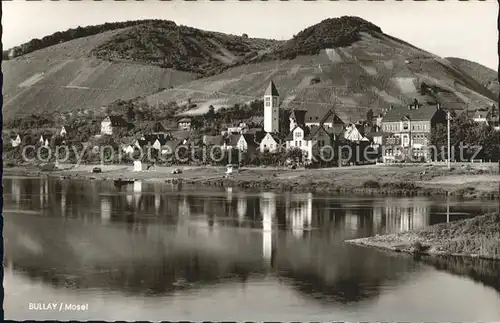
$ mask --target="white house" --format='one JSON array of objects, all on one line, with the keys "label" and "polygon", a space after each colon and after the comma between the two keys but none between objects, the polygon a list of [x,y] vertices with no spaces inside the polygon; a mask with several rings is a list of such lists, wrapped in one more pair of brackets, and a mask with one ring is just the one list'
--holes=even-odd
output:
[{"label": "white house", "polygon": [[122,117],[118,116],[114,116],[110,115],[105,118],[101,123],[101,135],[112,135],[113,133],[113,129],[120,128],[124,128],[128,127],[128,124]]},{"label": "white house", "polygon": [[179,129],[184,130],[190,130],[191,126],[191,119],[189,118],[183,118],[178,121],[178,125]]},{"label": "white house", "polygon": [[49,147],[50,143],[51,135],[41,135],[39,139],[39,142],[41,146],[45,147]]},{"label": "white house", "polygon": [[363,135],[355,124],[351,124],[347,126],[344,132],[344,138],[352,142],[357,142],[362,141],[364,137]]},{"label": "white house", "polygon": [[241,135],[240,135],[236,145],[236,148],[241,151],[254,151],[257,149],[258,145],[255,141],[255,136],[251,134],[243,134]]},{"label": "white house", "polygon": [[67,134],[72,132],[72,129],[68,126],[62,126],[60,132],[59,130],[59,135],[62,137],[69,135]]},{"label": "white house", "polygon": [[245,123],[241,123],[237,126],[229,127],[228,126],[227,131],[223,131],[224,133],[231,134],[241,134],[245,132],[248,128],[248,127]]},{"label": "white house", "polygon": [[264,137],[260,143],[259,148],[261,152],[266,152],[264,151],[273,152],[280,151],[280,147],[283,142],[283,138],[278,134],[274,133],[267,133]]},{"label": "white house", "polygon": [[12,147],[16,147],[20,145],[21,143],[21,139],[19,133],[18,135],[10,139]]},{"label": "white house", "polygon": [[127,145],[122,145],[122,151],[127,154],[132,154],[134,151],[134,146],[129,144],[125,144]]},{"label": "white house", "polygon": [[488,113],[489,111],[482,109],[483,110],[479,110],[475,111],[473,118],[473,121],[479,123],[483,123],[487,124],[488,122]]},{"label": "white house", "polygon": [[286,138],[286,145],[287,149],[292,149],[297,148],[303,151],[304,156],[307,160],[311,160],[312,156],[320,151],[323,147],[327,146],[331,146],[331,137],[329,133],[321,126],[314,126],[310,127],[300,126],[296,126]]},{"label": "white house", "polygon": [[264,97],[264,131],[269,133],[279,132],[280,115],[279,114],[279,94],[273,82],[271,81],[268,87],[265,92]]}]

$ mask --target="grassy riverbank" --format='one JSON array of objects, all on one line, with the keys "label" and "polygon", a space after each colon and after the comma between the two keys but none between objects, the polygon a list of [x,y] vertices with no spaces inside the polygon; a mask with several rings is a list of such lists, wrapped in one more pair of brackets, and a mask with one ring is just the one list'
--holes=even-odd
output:
[{"label": "grassy riverbank", "polygon": [[[39,175],[44,174],[66,178],[85,179],[99,179],[110,180],[123,179],[175,183],[203,186],[238,187],[251,190],[289,191],[327,193],[345,193],[361,195],[387,195],[402,196],[425,195],[448,195],[466,198],[499,198],[499,189],[500,177],[497,164],[470,164],[466,165],[456,165],[450,170],[445,167],[420,165],[402,166],[374,165],[316,169],[289,169],[266,167],[244,168],[228,176],[224,167],[180,167],[182,174],[172,174],[173,167],[164,167],[158,166],[153,170],[137,172],[132,172],[132,166],[122,165],[82,165],[78,166],[67,165],[56,171],[42,172],[34,166],[30,168],[24,167],[4,168],[4,175]],[[103,173],[91,173],[93,166],[99,166]]]},{"label": "grassy riverbank", "polygon": [[345,241],[348,243],[365,246],[381,248],[387,250],[427,255],[462,256],[475,257],[500,260],[500,216],[497,212],[469,219],[447,223],[443,223],[435,225],[413,232],[406,232],[395,234],[383,235]]}]

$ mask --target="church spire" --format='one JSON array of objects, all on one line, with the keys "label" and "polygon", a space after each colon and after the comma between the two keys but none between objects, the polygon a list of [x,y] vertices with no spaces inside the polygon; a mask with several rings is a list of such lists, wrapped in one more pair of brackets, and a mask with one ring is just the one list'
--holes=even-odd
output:
[{"label": "church spire", "polygon": [[272,80],[270,82],[266,90],[264,95],[267,96],[279,96],[279,94],[275,85]]}]

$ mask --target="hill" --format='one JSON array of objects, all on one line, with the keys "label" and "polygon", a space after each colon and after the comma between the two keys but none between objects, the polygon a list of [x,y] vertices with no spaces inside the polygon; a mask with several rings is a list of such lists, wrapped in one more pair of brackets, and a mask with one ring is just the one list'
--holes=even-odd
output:
[{"label": "hill", "polygon": [[448,57],[447,59],[455,66],[463,71],[498,96],[500,91],[500,87],[498,79],[498,72],[491,69],[475,62],[459,58]]},{"label": "hill", "polygon": [[300,32],[291,39],[284,42],[230,35],[177,25],[172,21],[146,20],[87,27],[70,32],[65,32],[20,46],[17,52],[23,55],[2,63],[4,74],[4,118],[25,113],[48,113],[56,111],[91,110],[107,105],[118,99],[127,100],[135,98],[151,105],[176,101],[181,106],[185,103],[196,104],[196,108],[183,112],[189,114],[205,113],[210,105],[219,108],[260,99],[271,78],[276,83],[285,108],[326,108],[335,104],[341,117],[346,121],[364,118],[369,108],[378,113],[392,104],[404,104],[414,99],[438,101],[446,107],[461,109],[473,109],[490,106],[497,98],[479,64],[471,69],[452,60],[443,59],[384,33],[381,28],[358,17],[342,17],[325,20]]},{"label": "hill", "polygon": [[99,108],[118,99],[130,99],[148,94],[183,83],[196,78],[195,74],[154,66],[124,61],[113,61],[97,59],[90,54],[93,49],[116,35],[126,31],[128,28],[102,32],[96,35],[79,38],[31,52],[7,61],[2,61],[2,70],[4,74],[3,94],[4,98],[3,107],[4,119],[25,114],[34,114],[80,110],[90,110]]},{"label": "hill", "polygon": [[335,105],[340,117],[346,121],[353,121],[364,118],[370,107],[377,113],[393,104],[405,104],[416,98],[422,101],[440,102],[443,106],[454,109],[476,109],[491,105],[497,97],[489,88],[465,71],[451,62],[383,33],[380,28],[357,17],[344,17],[333,19],[328,19],[299,33],[295,37],[245,64],[231,68],[217,75],[192,81],[146,97],[147,103],[176,101],[181,105],[189,100],[197,109],[186,110],[185,114],[205,113],[211,104],[216,108],[224,107],[261,98],[270,80],[276,84],[285,108],[322,109]]}]

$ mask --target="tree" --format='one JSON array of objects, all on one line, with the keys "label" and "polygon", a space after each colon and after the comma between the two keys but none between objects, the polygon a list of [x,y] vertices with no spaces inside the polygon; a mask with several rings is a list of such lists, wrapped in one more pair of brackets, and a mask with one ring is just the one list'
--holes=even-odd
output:
[{"label": "tree", "polygon": [[210,105],[208,109],[208,111],[205,115],[205,119],[208,121],[213,121],[215,118],[216,112],[215,114],[215,109],[213,105]]},{"label": "tree", "polygon": [[367,112],[366,116],[366,120],[369,126],[372,126],[373,124],[373,120],[374,114],[372,109],[369,109]]},{"label": "tree", "polygon": [[135,120],[135,116],[134,107],[133,105],[129,105],[128,107],[127,116],[128,121],[130,122]]}]

